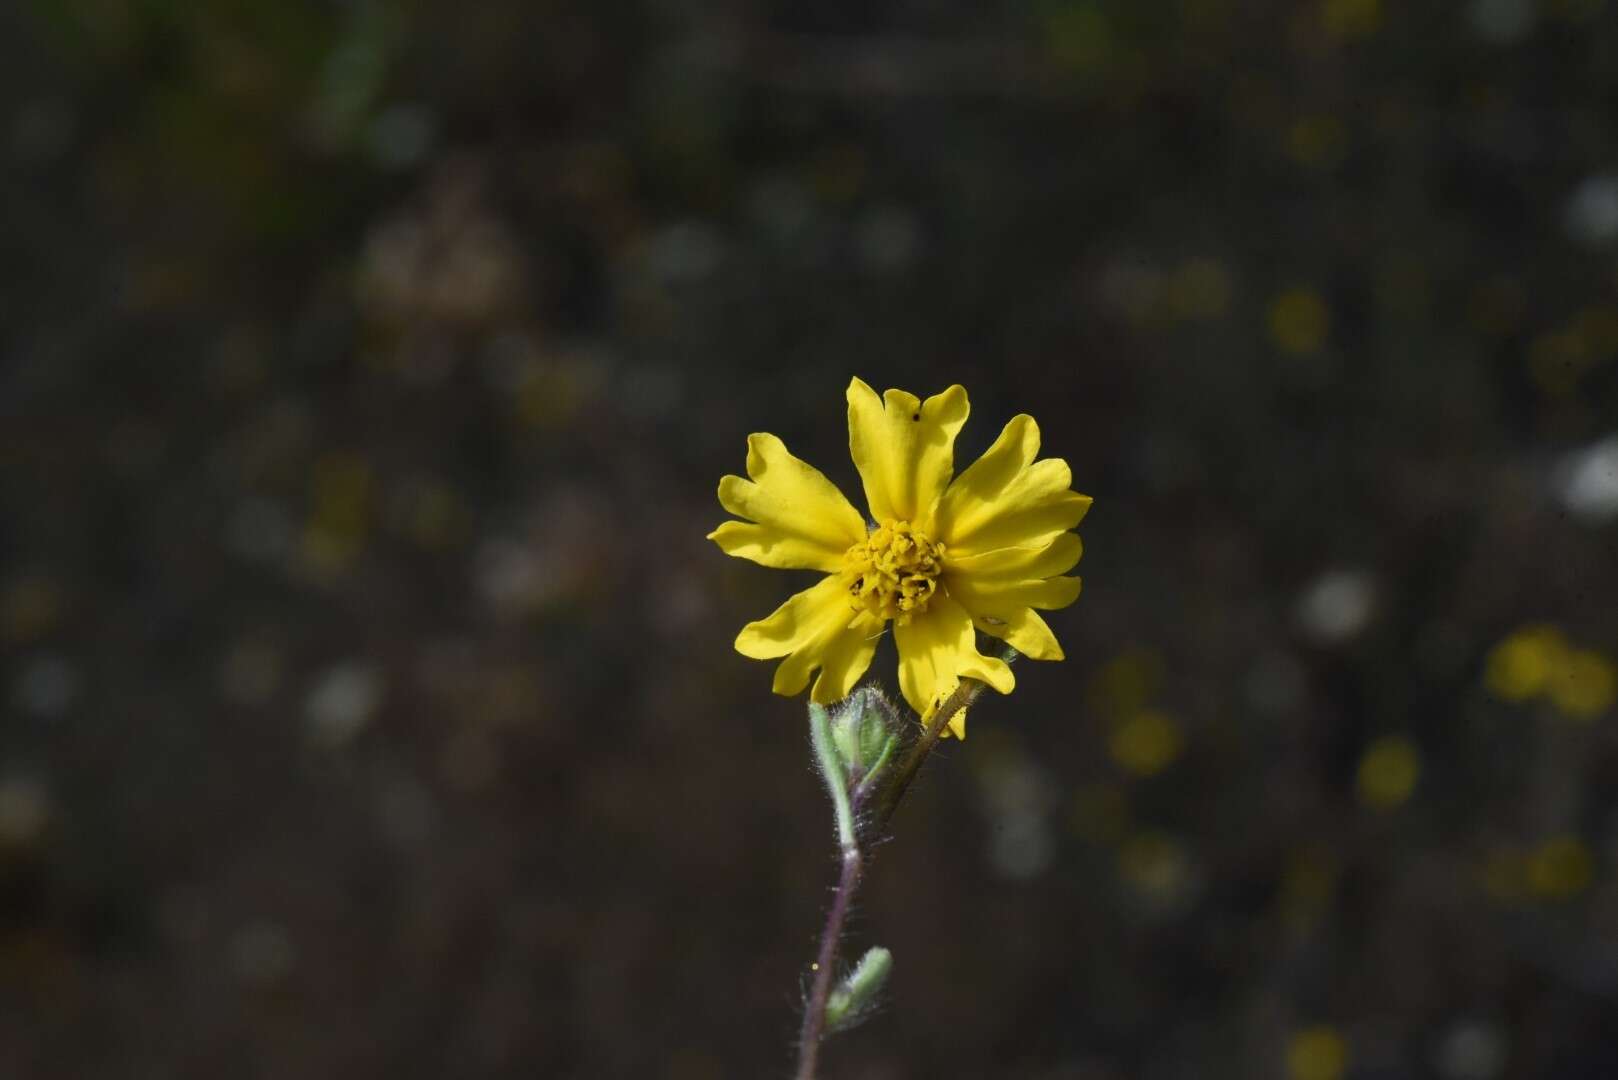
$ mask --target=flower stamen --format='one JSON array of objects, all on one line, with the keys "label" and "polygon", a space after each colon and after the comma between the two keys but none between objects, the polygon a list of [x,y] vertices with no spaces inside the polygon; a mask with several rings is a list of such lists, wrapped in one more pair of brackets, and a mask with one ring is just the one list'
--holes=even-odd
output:
[{"label": "flower stamen", "polygon": [[924,612],[936,589],[943,562],[944,545],[913,529],[908,521],[888,521],[870,531],[865,541],[853,545],[847,550],[845,570],[850,598],[855,610],[862,610],[881,619],[893,619],[900,625],[907,625],[912,615]]}]

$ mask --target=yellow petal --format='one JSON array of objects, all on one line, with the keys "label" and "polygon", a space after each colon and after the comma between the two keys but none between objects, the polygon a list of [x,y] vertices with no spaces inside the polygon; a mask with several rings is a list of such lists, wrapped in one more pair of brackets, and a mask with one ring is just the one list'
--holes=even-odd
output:
[{"label": "yellow petal", "polygon": [[1063,660],[1065,655],[1053,632],[1041,617],[1030,608],[1022,607],[1008,612],[1003,618],[974,614],[974,624],[985,633],[1004,640],[1023,655],[1036,660]]},{"label": "yellow petal", "polygon": [[1080,560],[1083,550],[1082,539],[1075,533],[1061,532],[1043,544],[1002,548],[971,555],[960,554],[952,550],[947,550],[945,561],[946,574],[981,579],[1007,579],[1018,580],[1043,579],[1067,572]]},{"label": "yellow petal", "polygon": [[1079,524],[1093,500],[1070,490],[1072,473],[1063,459],[1034,460],[1039,448],[1039,430],[1032,418],[1021,414],[1010,421],[988,451],[949,485],[939,502],[933,536],[961,556],[984,553],[1001,548],[1041,544]]},{"label": "yellow petal", "polygon": [[983,655],[977,650],[972,619],[965,609],[948,594],[940,592],[934,595],[926,611],[904,625],[896,625],[894,631],[899,653],[899,677],[901,693],[925,722],[940,702],[954,691],[962,677],[978,678],[1002,693],[1011,692],[1015,680],[1010,668],[1000,659]]},{"label": "yellow petal", "polygon": [[768,659],[788,655],[847,626],[855,616],[841,581],[836,575],[829,575],[813,586],[794,595],[764,619],[748,623],[736,637],[735,646],[738,652],[755,659]]},{"label": "yellow petal", "polygon": [[842,554],[834,555],[825,545],[800,537],[792,536],[775,527],[739,521],[725,521],[707,536],[727,554],[747,559],[768,567],[787,569],[813,569],[832,573],[842,564]]},{"label": "yellow petal", "polygon": [[969,610],[978,629],[1008,642],[1021,653],[1034,659],[1061,660],[1065,655],[1049,627],[1030,607],[1063,607],[1078,596],[1079,578],[1054,577],[1072,568],[1082,555],[1082,541],[1076,534],[1063,532],[1041,545],[1001,548],[975,555],[958,555],[952,551],[946,557],[946,588]]},{"label": "yellow petal", "polygon": [[974,615],[989,615],[1005,619],[1018,608],[1059,609],[1072,604],[1081,592],[1081,579],[1077,577],[1054,577],[1041,580],[1017,580],[969,577],[957,575],[948,579],[947,586],[951,594]]},{"label": "yellow petal", "polygon": [[729,475],[720,480],[718,495],[724,510],[750,521],[724,523],[708,536],[727,553],[776,568],[815,569],[832,572],[842,568],[845,551],[867,535],[863,517],[822,473],[791,454],[779,438],[769,434],[752,434],[748,441],[747,470],[751,480]]},{"label": "yellow petal", "polygon": [[[857,616],[848,601],[845,584],[837,575],[830,575],[816,585],[791,597],[767,618],[747,624],[735,640],[736,651],[755,659],[784,658],[775,673],[771,689],[787,697],[803,691],[815,669],[825,669],[816,684],[816,701],[832,702],[846,695],[870,663],[882,625],[867,616]],[[845,683],[848,689],[836,694]]]},{"label": "yellow petal", "polygon": [[904,391],[889,389],[881,400],[865,382],[854,377],[847,391],[851,456],[860,473],[872,518],[877,522],[908,521],[919,531],[932,533],[935,509],[953,473],[953,442],[970,412],[966,392],[959,384],[923,401]]},{"label": "yellow petal", "polygon": [[811,691],[811,700],[822,705],[839,701],[848,696],[870,665],[877,645],[884,631],[884,621],[863,612],[829,644],[823,655],[823,667]]}]

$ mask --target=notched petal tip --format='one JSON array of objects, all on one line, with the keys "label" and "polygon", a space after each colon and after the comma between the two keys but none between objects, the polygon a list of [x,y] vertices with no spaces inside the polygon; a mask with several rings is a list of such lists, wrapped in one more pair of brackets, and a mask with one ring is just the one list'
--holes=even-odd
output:
[{"label": "notched petal tip", "polygon": [[1005,618],[978,617],[974,624],[984,633],[1005,641],[1020,654],[1034,660],[1057,661],[1065,659],[1065,654],[1052,630],[1033,609],[1022,607],[1006,613]]},{"label": "notched petal tip", "polygon": [[1016,679],[1014,673],[1008,664],[996,657],[981,657],[983,663],[976,665],[975,669],[963,669],[963,673],[978,679],[1003,695],[1011,693],[1015,687]]},{"label": "notched petal tip", "polygon": [[747,470],[751,479],[729,474],[720,480],[716,495],[726,512],[757,526],[733,530],[740,545],[744,534],[758,543],[756,553],[732,552],[769,566],[837,570],[848,547],[865,535],[865,520],[834,484],[810,464],[792,455],[780,438],[768,433],[753,433],[748,440]]},{"label": "notched petal tip", "polygon": [[785,660],[776,666],[772,679],[772,692],[783,697],[794,697],[801,693],[808,684],[813,670],[802,664],[793,664]]},{"label": "notched petal tip", "polygon": [[726,512],[745,518],[749,517],[744,508],[747,492],[756,487],[749,479],[731,474],[727,474],[720,479],[717,489],[717,499]]},{"label": "notched petal tip", "polygon": [[941,423],[950,424],[963,424],[969,413],[970,407],[969,397],[963,385],[957,383],[930,397],[923,404],[923,411]]},{"label": "notched petal tip", "polygon": [[757,482],[768,467],[767,456],[773,452],[785,454],[789,452],[780,438],[772,434],[764,432],[755,432],[747,436],[747,447],[746,468],[749,476]]},{"label": "notched petal tip", "polygon": [[919,420],[922,403],[918,397],[910,392],[895,388],[889,388],[882,396],[883,405],[889,414],[913,421]]}]

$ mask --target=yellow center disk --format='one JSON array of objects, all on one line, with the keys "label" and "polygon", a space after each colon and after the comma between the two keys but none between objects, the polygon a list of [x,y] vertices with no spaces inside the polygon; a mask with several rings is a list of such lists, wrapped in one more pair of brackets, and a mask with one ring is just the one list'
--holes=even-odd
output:
[{"label": "yellow center disk", "polygon": [[906,624],[913,614],[924,612],[936,588],[942,565],[945,545],[936,543],[905,521],[889,521],[871,531],[864,542],[851,546],[845,555],[849,595],[856,610],[863,610],[877,617]]}]

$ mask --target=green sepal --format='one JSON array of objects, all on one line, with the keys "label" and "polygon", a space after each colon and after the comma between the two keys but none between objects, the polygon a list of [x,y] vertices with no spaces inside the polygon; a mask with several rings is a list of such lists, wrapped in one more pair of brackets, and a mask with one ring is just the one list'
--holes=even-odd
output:
[{"label": "green sepal", "polygon": [[835,707],[831,717],[831,733],[833,744],[850,777],[865,778],[874,773],[885,761],[901,728],[897,709],[878,688],[867,686],[858,689]]}]

